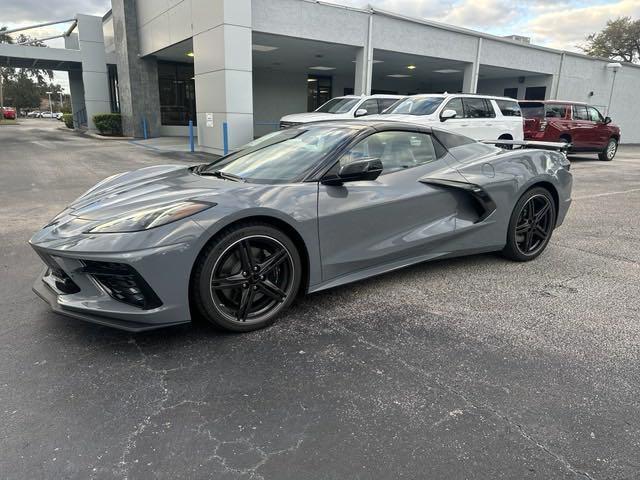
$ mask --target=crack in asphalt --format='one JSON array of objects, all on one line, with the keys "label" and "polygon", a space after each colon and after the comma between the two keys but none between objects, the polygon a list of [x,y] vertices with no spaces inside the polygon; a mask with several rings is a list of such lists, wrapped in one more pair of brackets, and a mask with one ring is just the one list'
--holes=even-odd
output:
[{"label": "crack in asphalt", "polygon": [[466,394],[459,390],[442,384],[438,381],[434,381],[429,372],[407,362],[400,357],[400,352],[374,343],[367,339],[362,335],[338,323],[333,320],[329,320],[337,330],[341,331],[350,335],[357,341],[370,347],[380,351],[402,365],[406,369],[427,378],[438,388],[459,397],[471,408],[477,410],[486,410],[516,430],[523,438],[540,449],[559,463],[567,470],[575,475],[583,477],[589,480],[595,480],[595,478],[585,471],[580,470],[572,466],[570,462],[563,456],[554,452],[543,443],[537,440],[530,434],[525,429],[522,425],[515,422],[508,416],[488,404],[477,404],[470,399]]}]

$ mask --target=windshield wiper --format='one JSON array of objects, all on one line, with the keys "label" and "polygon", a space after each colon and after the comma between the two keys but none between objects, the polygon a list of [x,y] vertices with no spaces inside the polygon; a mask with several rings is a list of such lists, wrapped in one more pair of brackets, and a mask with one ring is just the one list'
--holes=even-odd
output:
[{"label": "windshield wiper", "polygon": [[245,180],[240,176],[224,172],[220,170],[215,170],[213,171],[204,171],[198,172],[199,175],[204,176],[212,176],[223,179],[228,180],[241,182]]}]

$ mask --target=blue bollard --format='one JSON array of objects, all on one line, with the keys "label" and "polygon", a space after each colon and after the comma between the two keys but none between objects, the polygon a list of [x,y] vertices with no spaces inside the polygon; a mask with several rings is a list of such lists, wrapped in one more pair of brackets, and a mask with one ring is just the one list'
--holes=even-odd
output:
[{"label": "blue bollard", "polygon": [[189,132],[190,152],[194,153],[195,150],[194,145],[194,140],[193,121],[189,120]]},{"label": "blue bollard", "polygon": [[229,150],[228,141],[228,126],[227,122],[223,122],[223,151],[224,155],[227,155]]},{"label": "blue bollard", "polygon": [[148,139],[147,124],[146,119],[144,116],[142,119],[143,135],[144,140]]}]

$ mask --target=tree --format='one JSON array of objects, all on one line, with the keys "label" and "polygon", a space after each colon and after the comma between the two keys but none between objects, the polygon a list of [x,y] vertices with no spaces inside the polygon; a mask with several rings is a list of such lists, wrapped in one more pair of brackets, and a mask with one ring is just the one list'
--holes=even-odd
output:
[{"label": "tree", "polygon": [[620,17],[616,19],[608,21],[605,28],[601,32],[592,34],[587,37],[587,44],[580,48],[588,55],[601,57],[628,62],[640,62],[640,20],[634,20],[629,17]]},{"label": "tree", "polygon": [[36,82],[26,73],[22,72],[4,84],[4,94],[5,104],[16,107],[19,111],[23,109],[39,108],[42,95],[42,87],[38,86]]}]

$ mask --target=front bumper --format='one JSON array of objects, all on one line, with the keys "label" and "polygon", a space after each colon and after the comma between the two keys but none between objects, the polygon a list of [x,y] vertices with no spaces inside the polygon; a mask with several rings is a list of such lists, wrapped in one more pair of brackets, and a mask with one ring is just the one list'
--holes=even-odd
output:
[{"label": "front bumper", "polygon": [[[188,245],[180,244],[118,254],[77,253],[61,250],[54,250],[31,244],[34,249],[47,265],[33,286],[33,291],[51,307],[54,312],[81,320],[133,332],[138,332],[187,323],[191,320],[189,309],[188,290],[191,264]],[[108,289],[108,284],[87,268],[87,263],[109,262],[128,265],[138,274],[153,295],[161,300],[144,307],[122,301],[121,296]]]}]

